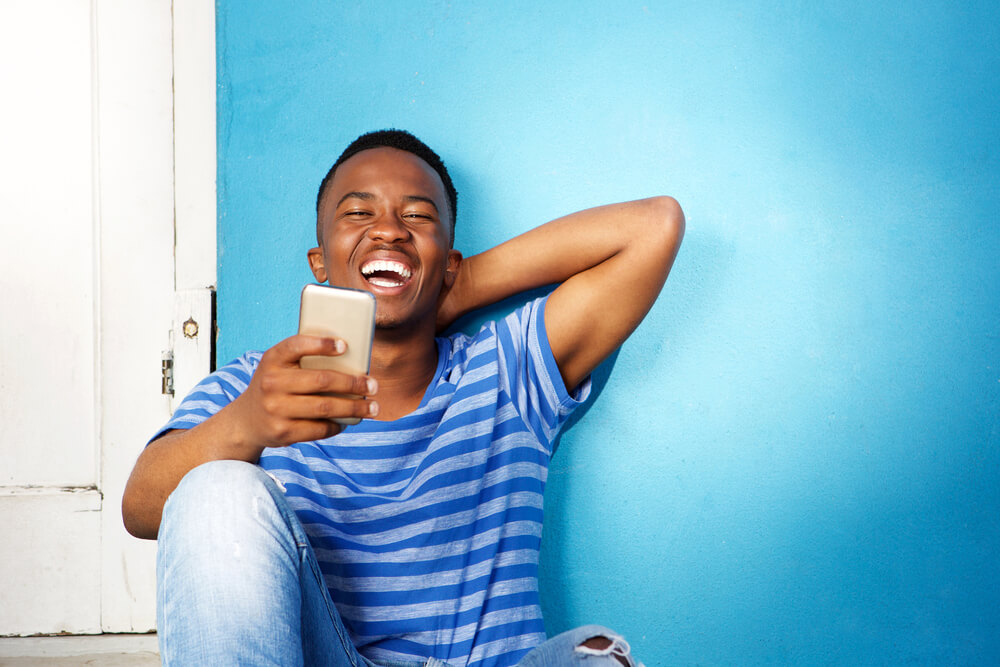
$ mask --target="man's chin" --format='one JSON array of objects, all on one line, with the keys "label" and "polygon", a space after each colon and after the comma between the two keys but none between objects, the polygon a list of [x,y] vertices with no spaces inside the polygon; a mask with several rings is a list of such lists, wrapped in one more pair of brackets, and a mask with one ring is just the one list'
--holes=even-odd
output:
[{"label": "man's chin", "polygon": [[377,317],[375,327],[378,330],[397,330],[402,329],[406,326],[403,322],[387,317]]},{"label": "man's chin", "polygon": [[414,325],[413,319],[401,313],[393,312],[378,308],[376,314],[375,323],[376,329],[383,330],[400,330],[415,326]]},{"label": "man's chin", "polygon": [[421,324],[425,318],[435,318],[435,313],[426,313],[422,316],[419,314],[411,311],[401,312],[391,309],[377,308],[375,321],[377,330],[385,331],[404,332],[408,330],[422,329]]}]

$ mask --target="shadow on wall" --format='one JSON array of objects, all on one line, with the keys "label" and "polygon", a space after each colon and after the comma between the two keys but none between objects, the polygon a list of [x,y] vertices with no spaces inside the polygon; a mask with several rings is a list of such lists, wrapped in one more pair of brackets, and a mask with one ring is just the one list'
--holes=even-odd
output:
[{"label": "shadow on wall", "polygon": [[558,435],[553,446],[553,457],[558,449],[564,435],[574,427],[596,403],[607,384],[621,351],[620,346],[594,370],[591,375],[592,386],[590,396],[585,404],[581,406],[571,414],[563,428]]}]

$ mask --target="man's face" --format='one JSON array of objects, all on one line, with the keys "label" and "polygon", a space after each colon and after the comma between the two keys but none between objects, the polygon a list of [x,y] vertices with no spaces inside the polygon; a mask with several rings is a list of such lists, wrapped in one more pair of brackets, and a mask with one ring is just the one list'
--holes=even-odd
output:
[{"label": "man's face", "polygon": [[452,221],[444,186],[436,172],[416,155],[392,148],[382,147],[360,152],[340,164],[323,195],[318,212],[323,246],[309,250],[310,266],[317,280],[331,285],[365,290],[375,294],[377,302],[377,327],[394,328],[434,320],[442,285],[452,285],[461,255],[448,247]]}]

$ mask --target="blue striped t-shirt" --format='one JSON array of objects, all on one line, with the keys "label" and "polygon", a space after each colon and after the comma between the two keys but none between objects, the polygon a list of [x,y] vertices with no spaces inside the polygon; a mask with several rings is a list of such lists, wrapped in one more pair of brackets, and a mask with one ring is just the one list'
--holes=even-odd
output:
[{"label": "blue striped t-shirt", "polygon": [[[434,657],[455,665],[512,665],[545,639],[537,589],[537,568],[542,526],[542,498],[553,441],[568,416],[590,393],[589,379],[570,395],[565,388],[548,343],[543,316],[546,298],[532,301],[499,322],[488,322],[472,337],[462,334],[437,339],[438,367],[420,405],[412,414],[392,422],[365,420],[332,438],[265,450],[258,463],[283,483],[287,498],[309,536],[332,597],[357,648],[368,658],[398,660]],[[244,391],[261,355],[252,351],[215,372],[191,391],[163,430],[196,426]]]}]

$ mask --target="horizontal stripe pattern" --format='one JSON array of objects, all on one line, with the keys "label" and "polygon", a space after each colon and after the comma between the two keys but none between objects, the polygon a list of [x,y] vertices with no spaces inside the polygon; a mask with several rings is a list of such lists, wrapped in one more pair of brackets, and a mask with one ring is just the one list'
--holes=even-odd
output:
[{"label": "horizontal stripe pattern", "polygon": [[[363,421],[331,439],[265,450],[259,464],[283,483],[287,498],[309,536],[332,597],[358,649],[371,659],[408,660],[434,657],[456,665],[512,665],[545,638],[538,598],[537,580],[544,491],[552,442],[568,415],[589,394],[589,381],[571,397],[563,386],[544,331],[544,298],[529,303],[500,321],[487,323],[473,336],[458,334],[437,340],[439,360],[435,376],[416,412],[393,422]],[[237,359],[198,385],[180,406],[166,429],[193,427],[225,406],[246,388],[261,356],[254,352]]]}]

